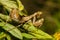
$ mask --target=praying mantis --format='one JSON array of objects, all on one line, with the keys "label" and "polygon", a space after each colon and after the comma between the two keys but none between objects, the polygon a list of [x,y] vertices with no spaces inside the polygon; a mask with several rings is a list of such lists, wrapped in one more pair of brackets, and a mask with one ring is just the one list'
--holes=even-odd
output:
[{"label": "praying mantis", "polygon": [[[34,13],[34,14],[27,16],[23,16],[19,15],[19,10],[17,9],[12,9],[9,15],[11,19],[18,22],[22,24],[23,23],[27,22],[28,20],[32,20],[33,25],[39,27],[37,26],[42,26],[42,25],[44,21],[44,19],[42,18],[38,20],[36,19],[40,18],[40,17],[42,13],[42,12],[39,11]],[[36,22],[36,20],[37,20],[37,21]]]}]

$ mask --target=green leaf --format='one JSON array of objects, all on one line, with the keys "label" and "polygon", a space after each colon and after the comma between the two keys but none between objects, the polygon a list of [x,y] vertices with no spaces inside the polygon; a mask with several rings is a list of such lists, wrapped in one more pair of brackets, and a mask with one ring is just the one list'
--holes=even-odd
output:
[{"label": "green leaf", "polygon": [[43,40],[47,39],[51,39],[53,38],[48,38],[44,36],[34,33],[30,32],[30,34],[34,35],[37,39],[45,39]]},{"label": "green leaf", "polygon": [[14,26],[10,24],[4,22],[0,22],[0,27],[1,27],[5,30],[12,34],[14,36],[20,39],[23,39],[22,35],[20,31],[21,30],[19,30]]},{"label": "green leaf", "polygon": [[26,33],[22,33],[22,36],[29,39],[33,38],[37,38],[32,35]]},{"label": "green leaf", "polygon": [[16,2],[8,0],[0,0],[0,3],[4,6],[6,6],[10,8],[17,8]]},{"label": "green leaf", "polygon": [[10,35],[5,34],[7,35],[6,36],[7,40],[12,40]]},{"label": "green leaf", "polygon": [[36,31],[37,34],[44,36],[47,38],[54,38],[52,36],[46,33],[39,29],[39,30]]},{"label": "green leaf", "polygon": [[[32,32],[33,36],[35,33],[35,37],[36,35],[38,39],[38,37],[41,38],[47,38],[51,39],[54,38],[50,35],[39,29],[36,28],[36,26],[35,28],[31,22],[27,22],[29,23],[25,23],[23,26],[23,28],[29,31],[30,32]],[[34,33],[34,34],[33,35],[33,33]]]},{"label": "green leaf", "polygon": [[10,35],[7,34],[3,32],[1,32],[0,35],[0,39],[7,38],[7,40],[11,40],[11,39]]},{"label": "green leaf", "polygon": [[4,38],[5,36],[6,38],[6,34],[3,32],[1,32],[0,35],[0,39]]},{"label": "green leaf", "polygon": [[12,21],[9,16],[5,15],[1,13],[0,14],[0,18],[6,21],[6,20],[11,21]]},{"label": "green leaf", "polygon": [[24,6],[22,4],[20,0],[16,0],[18,4],[19,9],[20,11],[24,10]]}]

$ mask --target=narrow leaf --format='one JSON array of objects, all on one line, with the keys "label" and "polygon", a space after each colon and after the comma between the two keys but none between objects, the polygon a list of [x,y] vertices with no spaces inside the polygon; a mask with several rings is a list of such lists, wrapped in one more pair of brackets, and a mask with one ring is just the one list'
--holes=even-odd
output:
[{"label": "narrow leaf", "polygon": [[17,8],[16,2],[8,0],[0,0],[0,3],[4,6],[6,6],[10,8]]},{"label": "narrow leaf", "polygon": [[11,21],[12,21],[9,16],[5,15],[1,13],[0,14],[0,18],[6,21],[6,20]]},{"label": "narrow leaf", "polygon": [[20,11],[24,10],[24,6],[22,4],[20,0],[16,0],[18,4],[19,9]]},{"label": "narrow leaf", "polygon": [[6,38],[6,34],[3,32],[1,32],[0,35],[0,39],[4,38],[5,36]]},{"label": "narrow leaf", "polygon": [[22,35],[20,31],[21,30],[19,30],[14,26],[10,24],[4,22],[0,22],[0,27],[1,27],[5,30],[12,34],[14,36],[20,39],[22,39]]},{"label": "narrow leaf", "polygon": [[26,33],[22,33],[22,36],[29,39],[33,38],[37,38],[32,35]]},{"label": "narrow leaf", "polygon": [[53,37],[48,34],[39,29],[36,28],[36,26],[35,28],[31,22],[29,24],[29,22],[25,24],[24,23],[23,28],[31,32],[42,36],[46,38],[51,38]]},{"label": "narrow leaf", "polygon": [[7,40],[12,40],[10,36],[11,35],[7,35],[6,33],[6,36]]}]

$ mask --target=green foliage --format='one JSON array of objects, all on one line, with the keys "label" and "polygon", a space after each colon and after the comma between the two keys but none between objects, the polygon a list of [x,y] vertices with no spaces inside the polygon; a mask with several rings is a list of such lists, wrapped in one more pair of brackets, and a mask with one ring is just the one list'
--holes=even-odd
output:
[{"label": "green foliage", "polygon": [[46,39],[47,38],[52,39],[52,37],[46,33],[42,31],[41,30],[34,27],[31,22],[29,22],[23,25],[23,27],[27,30],[31,32],[28,32],[35,36],[39,39]]},{"label": "green foliage", "polygon": [[37,38],[36,37],[30,34],[24,33],[22,33],[22,36],[29,39],[33,38]]},{"label": "green foliage", "polygon": [[14,36],[20,39],[22,39],[22,34],[20,32],[20,30],[19,30],[14,26],[10,24],[2,22],[0,22],[0,26],[5,30],[12,34]]},{"label": "green foliage", "polygon": [[[60,5],[60,0],[46,0],[45,1],[43,0],[41,1],[41,0],[33,0],[32,2],[31,0],[22,0],[20,1],[20,0],[0,0],[0,8],[1,10],[0,10],[0,40],[32,40],[35,39],[35,40],[55,40],[55,38],[53,38],[60,35],[57,35],[53,37],[54,33],[59,32],[60,33],[60,6],[59,5]],[[39,11],[41,10],[43,14],[42,15],[43,18],[45,18],[45,21],[42,27],[40,28],[39,27],[36,27],[33,25],[32,20],[29,20],[26,22],[25,23],[22,23],[20,24],[16,22],[10,18],[10,15],[9,15],[11,11],[11,9],[15,8],[16,9],[20,10],[18,11],[19,15],[21,15],[21,18],[25,17],[25,16],[30,16],[26,14],[32,13],[33,14],[34,12]],[[60,37],[56,38],[59,39]],[[8,15],[5,14],[7,13]],[[20,27],[19,25],[21,25]],[[25,9],[25,8],[27,8]],[[25,2],[24,1],[25,1]],[[23,2],[24,2],[24,3]],[[23,4],[22,4],[23,3]],[[25,4],[24,3],[25,3]],[[25,7],[25,8],[24,7]],[[28,13],[27,13],[28,12]],[[31,15],[31,14],[30,14]],[[38,20],[38,19],[37,19]],[[22,25],[21,25],[22,24]]]}]

